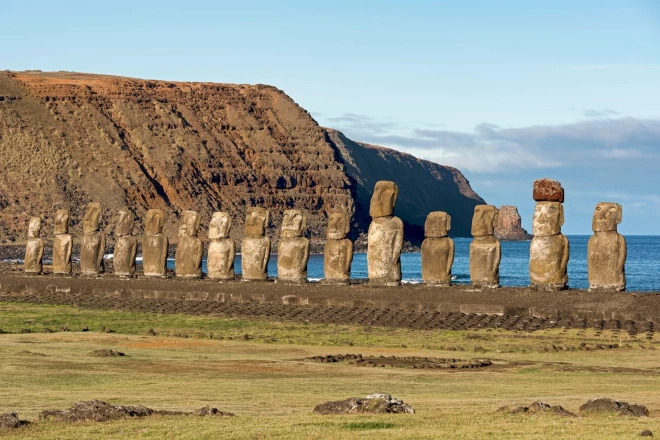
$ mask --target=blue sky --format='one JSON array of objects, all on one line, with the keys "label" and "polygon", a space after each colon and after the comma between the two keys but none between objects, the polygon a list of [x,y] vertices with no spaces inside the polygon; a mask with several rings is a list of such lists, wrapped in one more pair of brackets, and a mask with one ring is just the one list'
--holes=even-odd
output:
[{"label": "blue sky", "polygon": [[597,201],[615,201],[625,206],[621,232],[631,234],[657,234],[660,213],[660,2],[648,1],[379,1],[183,2],[24,1],[0,0],[0,69],[66,70],[172,80],[270,84],[282,89],[313,114],[320,124],[342,130],[352,139],[391,147],[461,169],[481,196],[494,205],[513,204],[519,206],[525,227],[531,229],[533,179],[547,176],[562,181],[567,192],[565,234],[590,234],[591,215]]}]

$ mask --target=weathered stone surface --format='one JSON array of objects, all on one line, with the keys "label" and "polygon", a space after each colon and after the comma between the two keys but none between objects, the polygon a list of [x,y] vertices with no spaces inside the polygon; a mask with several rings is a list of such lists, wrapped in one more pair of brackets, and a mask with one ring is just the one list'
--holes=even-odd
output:
[{"label": "weathered stone surface", "polygon": [[378,414],[389,413],[407,413],[412,414],[415,412],[413,408],[406,404],[402,401],[385,393],[373,393],[364,398],[359,398],[355,397],[340,401],[332,401],[317,405],[312,412],[323,414],[345,414],[368,413]]},{"label": "weathered stone surface", "polygon": [[215,212],[212,217],[209,227],[209,238],[211,241],[208,248],[207,267],[209,278],[221,280],[227,280],[234,279],[235,244],[233,239],[229,237],[231,226],[231,218],[227,213],[221,212]]},{"label": "weathered stone surface", "polygon": [[150,209],[147,213],[145,221],[145,235],[142,240],[143,271],[145,276],[164,277],[167,273],[167,260],[169,241],[167,237],[162,233],[164,222],[164,214],[162,210],[158,209]]},{"label": "weathered stone surface", "polygon": [[246,210],[245,231],[245,237],[260,237],[264,236],[269,222],[269,211],[263,208],[255,207],[251,207]]},{"label": "weathered stone surface", "polygon": [[588,278],[591,290],[624,291],[626,287],[625,266],[627,254],[627,246],[625,238],[617,232],[617,226],[622,220],[622,208],[620,204],[605,202],[597,203],[594,213],[592,227],[594,234],[588,242]]},{"label": "weathered stone surface", "polygon": [[561,290],[566,288],[568,281],[567,267],[569,256],[569,243],[567,238],[562,234],[552,235],[554,236],[540,237],[534,237],[531,242],[530,247],[530,276],[532,283],[542,290]]},{"label": "weathered stone surface", "polygon": [[347,238],[341,239],[327,239],[324,249],[324,283],[333,284],[346,284],[350,282],[351,265],[353,258],[353,244],[351,240]]},{"label": "weathered stone surface", "polygon": [[68,233],[70,218],[68,210],[62,209],[56,212],[54,227],[54,231],[55,235],[53,245],[53,273],[58,274],[71,274],[72,270],[71,262],[72,246],[72,238]]},{"label": "weathered stone surface", "polygon": [[503,206],[498,209],[497,221],[495,226],[494,235],[499,241],[520,241],[529,240],[533,237],[522,226],[522,221],[516,206]]},{"label": "weathered stone surface", "polygon": [[303,211],[297,210],[287,210],[284,212],[281,230],[281,237],[278,244],[278,280],[293,282],[307,282],[307,266],[309,255],[309,240],[302,235],[306,222],[306,217]]},{"label": "weathered stone surface", "polygon": [[40,217],[31,217],[28,228],[28,238],[26,246],[26,251],[24,259],[24,272],[29,273],[38,274],[42,273],[43,267],[42,260],[44,249],[44,245],[43,241],[40,237],[41,227],[41,221]]},{"label": "weathered stone surface", "polygon": [[83,221],[83,237],[81,246],[80,265],[81,273],[85,275],[96,275],[104,272],[104,265],[103,256],[105,251],[106,239],[105,234],[99,230],[100,213],[101,209],[100,203],[93,202],[88,204],[86,212]]},{"label": "weathered stone surface", "polygon": [[472,285],[495,288],[500,287],[499,278],[499,268],[501,260],[501,243],[493,236],[474,237],[470,245],[470,274]]},{"label": "weathered stone surface", "polygon": [[[508,412],[511,414],[528,414],[549,413],[562,416],[569,417],[575,417],[575,414],[571,413],[560,406],[552,406],[543,402],[537,401],[528,406],[519,406]],[[501,409],[507,409],[506,407]]]},{"label": "weathered stone surface", "polygon": [[242,242],[241,247],[242,261],[241,259],[242,273],[242,280],[249,281],[262,281],[268,279],[267,266],[271,250],[271,243],[270,239],[264,236],[268,225],[269,213],[265,208],[249,207],[246,212],[245,229],[246,237]]},{"label": "weathered stone surface", "polygon": [[344,239],[350,231],[350,215],[345,211],[335,211],[330,213],[328,220],[328,224],[326,234],[327,239],[333,240],[337,240]]},{"label": "weathered stone surface", "polygon": [[127,209],[125,208],[119,211],[119,218],[115,227],[116,242],[113,257],[114,274],[122,276],[131,276],[135,274],[137,247],[137,238],[131,235],[134,227],[134,215]]},{"label": "weathered stone surface", "polygon": [[370,216],[373,218],[377,218],[391,216],[394,214],[394,208],[398,192],[398,187],[394,182],[388,181],[378,181],[375,186],[373,195],[372,196],[370,204]]},{"label": "weathered stone surface", "polygon": [[17,413],[13,413],[7,412],[9,413],[4,413],[0,414],[0,430],[16,429],[29,424],[29,422],[22,420],[18,417]]},{"label": "weathered stone surface", "polygon": [[538,202],[543,202],[543,201],[563,203],[564,201],[564,190],[560,182],[545,178],[543,179],[535,180],[533,186],[533,199]]},{"label": "weathered stone surface", "polygon": [[192,278],[199,278],[203,275],[201,266],[204,248],[202,241],[197,236],[200,221],[200,217],[198,213],[194,211],[184,211],[181,217],[179,225],[179,239],[175,256],[175,272],[177,277]]},{"label": "weathered stone surface", "polygon": [[400,256],[403,245],[403,222],[397,217],[379,217],[374,218],[369,228],[368,237],[368,250],[367,254],[368,272],[369,284],[399,285],[402,276],[401,273]]},{"label": "weathered stone surface", "polygon": [[562,290],[567,287],[568,279],[567,268],[570,250],[568,239],[561,232],[561,227],[564,222],[563,205],[558,202],[537,202],[533,220],[533,227],[534,237],[530,244],[530,277],[533,285],[540,290]]},{"label": "weathered stone surface", "polygon": [[472,223],[472,233],[474,238],[470,246],[470,274],[472,285],[494,288],[499,287],[499,269],[501,258],[501,247],[500,243],[494,236],[494,229],[497,221],[498,211],[496,207],[491,205],[479,205],[475,207]]},{"label": "weathered stone surface", "polygon": [[425,226],[425,239],[422,244],[421,248],[422,278],[426,284],[451,285],[451,270],[454,258],[454,241],[446,235],[451,228],[451,216],[444,212],[437,211],[429,213]]},{"label": "weathered stone surface", "polygon": [[618,413],[624,415],[641,417],[642,416],[649,416],[649,411],[645,406],[638,404],[630,404],[626,402],[617,401],[609,398],[600,398],[588,401],[579,408],[579,413],[592,412],[609,412]]}]

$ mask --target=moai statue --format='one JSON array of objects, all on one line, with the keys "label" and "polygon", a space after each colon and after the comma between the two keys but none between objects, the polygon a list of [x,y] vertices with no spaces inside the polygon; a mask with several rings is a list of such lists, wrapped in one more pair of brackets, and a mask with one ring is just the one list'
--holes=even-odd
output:
[{"label": "moai statue", "polygon": [[350,229],[350,217],[347,211],[335,211],[330,214],[328,221],[328,225],[326,235],[326,242],[324,250],[324,284],[350,284],[350,270],[353,257],[353,244],[351,240],[346,237]]},{"label": "moai statue", "polygon": [[500,287],[499,269],[501,258],[501,246],[499,241],[494,237],[494,229],[497,221],[498,209],[492,205],[475,205],[472,223],[472,230],[473,240],[470,246],[470,275],[472,284],[479,287],[496,288]]},{"label": "moai statue", "polygon": [[399,284],[402,277],[401,273],[400,256],[404,241],[403,230],[403,221],[394,215],[394,207],[398,193],[398,186],[392,181],[378,181],[375,186],[370,205],[370,215],[373,219],[370,225],[368,233],[368,251],[367,255],[369,284],[394,286]]},{"label": "moai statue", "polygon": [[202,278],[202,268],[201,266],[204,248],[202,241],[197,237],[200,221],[200,215],[195,211],[184,211],[179,222],[179,240],[176,251],[175,258],[175,272],[177,277],[192,278]]},{"label": "moai statue", "polygon": [[125,208],[119,211],[119,218],[115,230],[116,240],[113,258],[114,274],[122,276],[134,276],[135,272],[137,248],[137,238],[131,234],[134,226],[134,217],[132,212]]},{"label": "moai statue", "polygon": [[561,232],[561,227],[564,222],[564,212],[562,203],[564,199],[564,191],[559,182],[546,179],[534,181],[534,200],[537,200],[533,220],[533,238],[530,245],[530,276],[533,286],[538,290],[553,291],[566,289],[568,281],[567,267],[569,258],[569,241]]},{"label": "moai statue", "polygon": [[627,254],[627,247],[625,238],[617,232],[617,225],[621,223],[622,217],[622,206],[615,203],[601,202],[596,205],[593,217],[592,228],[594,232],[588,243],[588,278],[591,290],[618,291],[625,291],[626,286],[625,265]]},{"label": "moai statue", "polygon": [[307,265],[309,257],[309,240],[302,236],[304,230],[306,226],[306,216],[304,212],[300,210],[286,210],[283,215],[280,239],[278,245],[278,281],[301,283],[307,282]]},{"label": "moai statue", "polygon": [[164,224],[164,214],[162,210],[158,209],[149,209],[146,215],[145,226],[145,235],[142,240],[143,272],[145,276],[154,277],[165,277],[167,274],[167,259],[169,242],[167,237],[162,232]]},{"label": "moai statue", "polygon": [[425,239],[422,244],[421,249],[422,271],[422,278],[425,283],[430,285],[447,286],[451,286],[451,279],[452,275],[451,271],[454,259],[455,249],[453,240],[447,236],[451,226],[451,217],[445,212],[437,211],[430,213],[427,217],[425,224]]},{"label": "moai statue", "polygon": [[85,275],[96,275],[104,272],[104,263],[103,259],[106,243],[106,238],[104,233],[99,230],[99,225],[101,209],[101,203],[93,202],[88,204],[86,212],[83,221],[83,238],[81,247],[80,264],[81,273]]},{"label": "moai statue", "polygon": [[210,242],[208,250],[207,265],[207,269],[209,278],[221,280],[234,280],[234,274],[235,244],[233,239],[229,236],[231,228],[231,218],[226,212],[214,212],[209,227],[208,235]]},{"label": "moai statue", "polygon": [[68,234],[70,219],[69,211],[65,209],[61,209],[56,212],[54,224],[53,260],[53,274],[65,274],[67,275],[72,273],[71,257],[72,253],[72,237]]},{"label": "moai statue", "polygon": [[43,270],[42,260],[44,249],[43,241],[40,237],[41,227],[41,221],[40,217],[31,217],[29,222],[28,231],[28,237],[24,262],[24,273],[41,274]]},{"label": "moai statue", "polygon": [[269,238],[265,236],[266,229],[269,221],[269,211],[263,208],[252,207],[247,209],[246,213],[245,228],[245,238],[243,239],[241,248],[242,254],[242,280],[247,281],[263,281],[268,279],[267,266],[270,255],[271,247],[271,242]]}]

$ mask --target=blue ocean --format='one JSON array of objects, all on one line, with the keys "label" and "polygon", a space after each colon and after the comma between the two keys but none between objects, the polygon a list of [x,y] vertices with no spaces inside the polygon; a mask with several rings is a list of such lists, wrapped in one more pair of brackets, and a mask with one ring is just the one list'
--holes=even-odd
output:
[{"label": "blue ocean", "polygon": [[[660,291],[660,236],[627,236],[628,255],[626,265],[627,291]],[[500,269],[501,285],[506,286],[528,286],[530,282],[528,271],[530,241],[522,242],[502,242],[502,257]],[[570,244],[569,277],[569,286],[573,288],[588,288],[587,273],[587,245],[589,236],[568,236]],[[455,238],[455,258],[452,270],[455,283],[469,283],[469,246],[472,238]],[[421,256],[419,252],[413,253],[405,253],[401,255],[403,281],[409,283],[421,283]],[[323,279],[323,255],[311,255],[308,264],[308,277],[311,282]],[[355,253],[352,265],[352,278],[361,279],[367,278],[366,253]],[[277,256],[273,255],[269,261],[268,272],[270,277],[277,277]],[[241,255],[236,255],[235,270],[237,274],[241,274]],[[175,263],[171,259],[168,264],[172,269]],[[202,268],[206,272],[205,260]]]}]

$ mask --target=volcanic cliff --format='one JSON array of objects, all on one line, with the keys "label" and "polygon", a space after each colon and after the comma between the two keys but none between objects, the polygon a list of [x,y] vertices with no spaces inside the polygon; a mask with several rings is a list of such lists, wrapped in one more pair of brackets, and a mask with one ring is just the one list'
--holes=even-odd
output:
[{"label": "volcanic cliff", "polygon": [[[459,171],[386,148],[353,142],[337,131],[321,128],[311,116],[283,92],[271,86],[203,83],[181,83],[65,72],[45,73],[0,71],[0,243],[24,239],[29,215],[41,215],[44,220],[44,237],[50,237],[55,209],[70,208],[74,225],[71,233],[79,236],[86,202],[101,201],[103,208],[103,226],[110,232],[119,207],[128,206],[139,220],[149,208],[162,208],[167,216],[165,233],[176,238],[176,222],[182,210],[199,210],[204,233],[213,210],[228,211],[234,219],[233,237],[241,237],[245,207],[255,205],[271,208],[272,217],[270,235],[277,236],[283,210],[291,207],[309,211],[308,228],[312,241],[322,242],[328,209],[342,206],[354,212],[354,238],[368,227],[368,203],[375,181],[384,179],[398,182],[400,190],[396,213],[408,224],[410,233],[417,236],[430,210],[445,210],[453,216],[453,235],[469,235],[473,206],[484,203]],[[142,222],[137,220],[136,234],[142,232]]]},{"label": "volcanic cliff", "polygon": [[516,206],[502,206],[499,210],[496,224],[494,232],[495,237],[503,241],[521,241],[530,240],[533,236],[526,231],[521,225],[521,219]]}]

